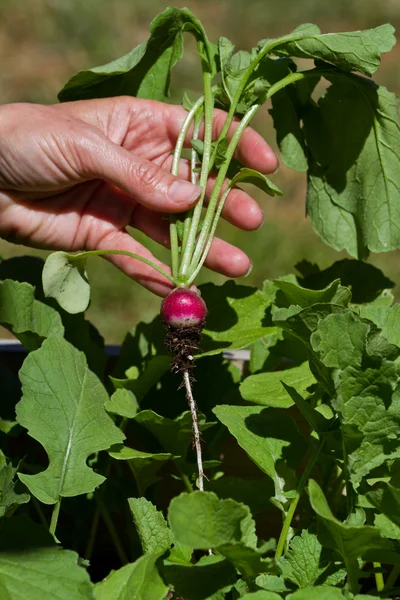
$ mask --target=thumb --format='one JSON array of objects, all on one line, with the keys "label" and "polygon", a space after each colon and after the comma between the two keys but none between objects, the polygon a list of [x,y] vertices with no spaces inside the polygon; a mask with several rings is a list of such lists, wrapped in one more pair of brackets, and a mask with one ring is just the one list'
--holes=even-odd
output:
[{"label": "thumb", "polygon": [[90,140],[86,140],[85,146],[86,151],[79,160],[81,173],[85,178],[94,179],[102,179],[116,186],[131,196],[138,202],[150,209],[159,212],[183,212],[192,206],[201,194],[201,188],[185,180],[179,179],[152,162],[142,158],[117,145],[102,134],[98,134],[98,138],[94,144]]}]

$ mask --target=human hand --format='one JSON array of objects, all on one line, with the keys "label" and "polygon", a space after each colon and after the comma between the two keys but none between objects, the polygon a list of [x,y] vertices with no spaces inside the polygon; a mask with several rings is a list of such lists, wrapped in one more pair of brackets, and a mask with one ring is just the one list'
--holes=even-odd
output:
[{"label": "human hand", "polygon": [[[179,178],[171,176],[172,154],[180,129],[187,113],[181,106],[127,97],[81,101],[49,106],[28,104],[13,104],[0,107],[0,237],[13,242],[40,248],[70,251],[115,249],[138,254],[169,270],[125,230],[128,226],[141,230],[162,245],[169,246],[168,224],[162,214],[186,211],[195,203],[201,190],[186,180],[189,172],[187,161],[181,160]],[[205,266],[229,277],[246,275],[251,263],[243,251],[220,239],[214,238]],[[224,206],[223,218],[244,230],[255,230],[262,224],[263,216],[258,204],[242,190],[232,189]],[[259,134],[249,128],[243,135],[238,151],[238,158],[248,166],[266,173],[273,172],[277,166],[277,160],[272,150]],[[166,295],[172,284],[156,271],[140,261],[123,256],[109,256],[110,260],[129,276],[159,295]],[[214,120],[214,139],[218,137],[225,119],[225,113],[218,111]],[[190,131],[185,146],[190,146]],[[211,191],[213,182],[211,177],[208,183]]]}]

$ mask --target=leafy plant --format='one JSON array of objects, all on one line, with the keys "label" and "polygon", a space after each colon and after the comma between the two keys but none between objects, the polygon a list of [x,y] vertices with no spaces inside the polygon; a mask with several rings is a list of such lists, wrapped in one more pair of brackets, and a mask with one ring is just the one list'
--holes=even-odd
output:
[{"label": "leafy plant", "polygon": [[[379,270],[361,261],[370,252],[398,248],[399,135],[396,98],[368,79],[395,42],[390,24],[359,33],[321,34],[316,25],[305,24],[286,36],[262,41],[251,52],[236,51],[226,38],[210,43],[200,22],[188,10],[169,8],[152,22],[150,39],[119,60],[74,76],[60,93],[60,100],[127,94],[166,101],[171,70],[183,54],[183,33],[194,34],[203,71],[204,95],[195,101],[183,100],[188,113],[174,154],[174,173],[182,155],[184,138],[193,123],[192,177],[204,190],[195,209],[170,221],[172,275],[165,274],[178,289],[191,286],[204,262],[229,190],[238,183],[251,182],[272,195],[281,193],[263,174],[244,167],[233,156],[243,131],[259,108],[269,100],[283,160],[291,167],[308,172],[307,208],[316,230],[326,242],[357,257],[340,261],[325,270],[302,261],[297,274],[266,282],[261,290],[228,282],[219,287],[208,283],[200,290],[210,313],[204,326],[204,304],[195,304],[200,327],[193,331],[193,316],[186,313],[184,331],[203,335],[200,352],[193,357],[186,348],[173,359],[174,369],[183,372],[190,412],[169,368],[171,359],[163,343],[161,318],[128,331],[119,358],[108,357],[101,337],[83,317],[91,296],[84,263],[92,253],[50,255],[45,264],[11,260],[0,262],[0,323],[22,341],[28,353],[17,376],[15,365],[0,364],[2,402],[0,412],[0,596],[6,600],[59,598],[98,600],[183,598],[187,600],[299,600],[316,598],[326,600],[396,597],[400,563],[400,391],[400,318],[389,289],[394,285]],[[225,108],[228,116],[219,140],[212,140],[213,106]],[[238,368],[224,357],[224,350],[250,348],[250,361]],[[211,170],[216,171],[216,183],[205,209],[205,184]],[[191,364],[196,364],[196,395],[201,412],[198,416],[190,385]],[[313,59],[312,69],[299,71],[295,59]],[[228,144],[226,135],[234,117],[241,120]],[[318,97],[318,83],[323,79],[329,87]],[[192,448],[192,418],[197,450]],[[205,136],[197,138],[203,120]]]}]

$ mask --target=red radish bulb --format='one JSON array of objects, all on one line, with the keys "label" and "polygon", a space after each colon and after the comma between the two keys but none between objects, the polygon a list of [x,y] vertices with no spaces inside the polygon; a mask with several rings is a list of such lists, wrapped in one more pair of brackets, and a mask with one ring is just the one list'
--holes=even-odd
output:
[{"label": "red radish bulb", "polygon": [[186,288],[175,288],[164,299],[161,306],[161,316],[165,325],[178,329],[183,329],[195,327],[203,327],[207,313],[206,305],[203,299],[195,292]]}]

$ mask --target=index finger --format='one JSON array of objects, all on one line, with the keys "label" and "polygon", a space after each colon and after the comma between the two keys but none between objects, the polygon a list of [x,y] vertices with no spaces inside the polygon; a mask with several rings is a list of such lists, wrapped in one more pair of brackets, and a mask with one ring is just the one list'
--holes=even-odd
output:
[{"label": "index finger", "polygon": [[[249,167],[259,171],[265,174],[273,173],[277,168],[279,164],[278,159],[271,147],[260,134],[250,127],[247,127],[243,134],[237,149],[235,153],[235,157]],[[169,120],[169,132],[172,138],[177,139],[187,114],[187,112],[183,107],[175,105],[170,105]],[[213,120],[213,140],[217,140],[226,122],[227,113],[219,109],[215,109]],[[227,136],[230,141],[240,122],[236,118],[230,125]],[[185,142],[185,147],[190,147],[193,133],[193,124],[189,129]],[[204,127],[202,126],[199,132],[199,138],[203,139]]]}]

